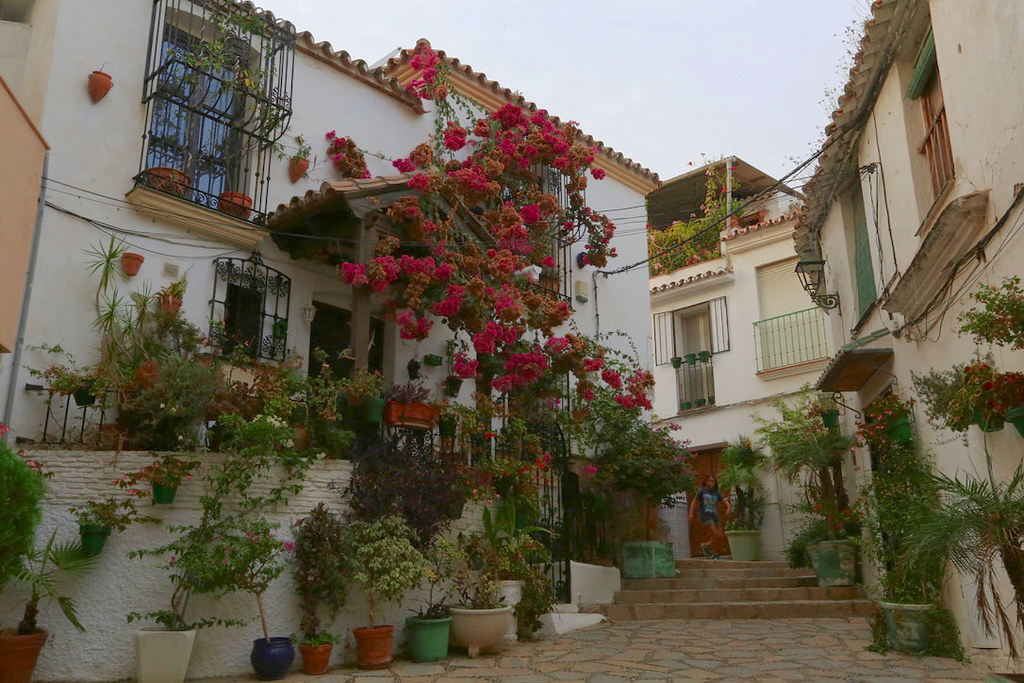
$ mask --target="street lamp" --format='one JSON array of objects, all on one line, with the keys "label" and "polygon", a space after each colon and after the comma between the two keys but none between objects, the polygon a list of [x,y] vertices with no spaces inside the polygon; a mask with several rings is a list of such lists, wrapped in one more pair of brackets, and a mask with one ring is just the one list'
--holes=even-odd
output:
[{"label": "street lamp", "polygon": [[803,287],[815,303],[825,309],[831,309],[837,307],[839,303],[839,294],[823,292],[825,288],[824,260],[809,260],[798,262],[795,269]]}]

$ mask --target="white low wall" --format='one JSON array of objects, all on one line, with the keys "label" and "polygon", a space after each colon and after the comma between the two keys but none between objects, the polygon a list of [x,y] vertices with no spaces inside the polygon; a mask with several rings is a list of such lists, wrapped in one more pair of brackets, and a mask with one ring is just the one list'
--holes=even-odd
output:
[{"label": "white low wall", "polygon": [[[139,625],[126,622],[126,614],[167,608],[172,587],[155,558],[129,560],[128,551],[158,546],[171,538],[164,526],[191,522],[198,518],[201,477],[182,484],[173,505],[147,506],[143,500],[139,510],[163,520],[164,525],[138,524],[121,533],[112,534],[95,568],[85,576],[64,583],[65,593],[75,599],[85,634],[74,629],[53,604],[41,610],[38,624],[52,634],[39,659],[34,679],[41,681],[73,680],[94,681],[135,678],[134,633]],[[79,531],[68,508],[91,499],[98,500],[123,493],[112,483],[124,473],[140,469],[154,459],[148,452],[38,451],[23,454],[40,462],[55,475],[50,479],[37,541],[41,543],[56,529],[58,538],[76,538]],[[242,628],[207,628],[198,633],[187,677],[191,678],[250,674],[249,656],[253,639],[262,636],[255,599],[241,592],[219,599],[195,595],[189,607],[189,619],[210,615],[253,620]],[[291,526],[322,500],[335,513],[347,509],[342,495],[351,475],[351,462],[325,459],[310,468],[303,491],[269,517],[280,524],[278,537],[291,541]],[[299,632],[300,612],[289,565],[264,596],[270,635],[285,636]],[[359,589],[352,586],[347,606],[333,623],[323,623],[323,629],[345,636],[345,647],[336,647],[331,665],[340,664],[354,647],[349,629],[365,625],[365,599]],[[24,593],[12,583],[0,598],[0,628],[16,626],[23,608]],[[396,625],[396,646],[402,642],[405,617],[421,602],[422,592],[409,593],[402,606],[389,605],[378,620]],[[478,531],[481,509],[473,503],[467,507],[463,517],[452,525],[452,533]],[[301,665],[297,654],[296,671]]]},{"label": "white low wall", "polygon": [[618,568],[575,562],[571,562],[570,567],[572,603],[578,606],[608,604],[614,601],[615,593],[621,590],[621,576]]}]

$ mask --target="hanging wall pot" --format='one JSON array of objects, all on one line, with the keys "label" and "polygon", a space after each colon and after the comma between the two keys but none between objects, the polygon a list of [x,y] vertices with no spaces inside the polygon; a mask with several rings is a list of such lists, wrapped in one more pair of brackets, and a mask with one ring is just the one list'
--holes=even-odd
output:
[{"label": "hanging wall pot", "polygon": [[88,78],[88,92],[93,103],[97,103],[105,97],[112,87],[113,83],[110,75],[102,71],[93,71]]}]

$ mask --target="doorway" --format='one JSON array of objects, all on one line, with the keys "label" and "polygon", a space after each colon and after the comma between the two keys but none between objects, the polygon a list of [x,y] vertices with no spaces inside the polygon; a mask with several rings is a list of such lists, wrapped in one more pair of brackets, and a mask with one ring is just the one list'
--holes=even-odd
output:
[{"label": "doorway", "polygon": [[[720,556],[729,556],[730,552],[726,539],[716,539],[708,526],[699,521],[699,514],[697,521],[689,520],[689,528],[690,556],[698,558],[704,555],[701,545],[706,542],[710,543],[711,552]],[[709,475],[718,477],[721,469],[721,447],[697,452],[692,456],[691,465],[696,475],[696,480],[694,488],[688,492],[688,500],[692,500],[703,479]],[[719,518],[723,527],[728,521],[724,514],[724,503],[719,502],[718,507]],[[720,488],[722,495],[728,499],[729,492]]]},{"label": "doorway", "polygon": [[[316,313],[311,326],[309,352],[309,374],[314,377],[320,373],[320,364],[314,361],[314,352],[319,349],[326,353],[326,361],[335,377],[350,377],[354,363],[350,348],[351,342],[351,311],[318,301],[313,301]],[[368,362],[368,370],[381,372],[383,368],[383,345],[384,323],[378,318],[371,318],[371,339]]]}]

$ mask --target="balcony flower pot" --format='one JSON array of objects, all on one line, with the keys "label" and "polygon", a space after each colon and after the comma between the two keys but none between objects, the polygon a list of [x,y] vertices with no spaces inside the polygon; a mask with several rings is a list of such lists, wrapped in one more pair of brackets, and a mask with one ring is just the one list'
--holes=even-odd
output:
[{"label": "balcony flower pot", "polygon": [[1011,409],[1006,413],[1005,420],[1013,425],[1021,436],[1024,437],[1024,406],[1018,406],[1018,407]]},{"label": "balcony flower pot", "polygon": [[837,427],[839,422],[839,411],[836,409],[827,409],[822,411],[821,418],[823,425],[828,428]]},{"label": "balcony flower pot", "polygon": [[153,502],[156,504],[173,504],[179,484],[175,482],[166,484],[153,484]]},{"label": "balcony flower pot", "polygon": [[173,631],[154,629],[143,629],[135,632],[136,666],[138,683],[184,683],[197,630]]},{"label": "balcony flower pot", "polygon": [[439,408],[426,403],[415,401],[411,402],[387,401],[385,406],[384,419],[385,423],[408,428],[424,430],[431,429],[440,412]]},{"label": "balcony flower pot", "polygon": [[670,360],[672,367],[677,369],[681,367],[683,361],[683,357],[672,357]]},{"label": "balcony flower pot", "polygon": [[992,414],[986,415],[982,410],[976,410],[974,414],[974,422],[983,432],[992,433],[1000,431],[1004,428],[1004,420],[1002,416]]},{"label": "balcony flower pot", "polygon": [[125,275],[131,277],[137,275],[145,259],[141,254],[130,252],[124,252],[121,257],[121,267]]},{"label": "balcony flower pot", "polygon": [[844,540],[833,540],[807,546],[807,551],[812,563],[819,586],[823,587],[846,586],[856,585],[856,550],[851,542]]},{"label": "balcony flower pot", "polygon": [[45,644],[49,634],[44,629],[28,635],[19,635],[9,632],[0,632],[0,681],[7,683],[30,683],[40,651]]},{"label": "balcony flower pot", "polygon": [[180,309],[182,305],[182,298],[168,295],[162,295],[158,297],[158,304],[159,308],[163,313],[170,314],[176,314]]},{"label": "balcony flower pot", "polygon": [[706,399],[701,398],[703,399],[695,399],[694,402],[696,408],[704,407],[706,403]]},{"label": "balcony flower pot", "polygon": [[89,524],[80,524],[79,529],[82,543],[82,547],[84,554],[92,556],[99,555],[102,551],[106,541],[111,533],[111,527]]},{"label": "balcony flower pot", "polygon": [[301,655],[303,673],[307,675],[321,675],[327,673],[333,648],[333,644],[331,643],[315,646],[308,645],[304,643],[299,643],[298,647]]},{"label": "balcony flower pot", "polygon": [[886,626],[888,644],[892,649],[904,652],[913,653],[921,652],[927,648],[930,642],[930,628],[926,618],[931,606],[926,604],[907,604],[880,602]]},{"label": "balcony flower pot", "polygon": [[724,532],[728,540],[731,556],[733,560],[742,561],[757,561],[761,559],[761,540],[762,532],[759,530],[733,530]]},{"label": "balcony flower pot", "polygon": [[697,355],[700,362],[705,363],[709,362],[712,355],[711,351],[706,350],[700,351]]},{"label": "balcony flower pot", "polygon": [[94,104],[102,100],[108,93],[112,87],[113,83],[110,75],[101,71],[93,71],[88,78],[88,91],[91,99]]},{"label": "balcony flower pot", "polygon": [[390,625],[384,626],[356,628],[352,630],[357,644],[357,666],[362,669],[369,669],[373,670],[386,668],[391,662],[393,657],[393,635],[394,627]]},{"label": "balcony flower pot", "polygon": [[76,389],[72,393],[76,403],[80,407],[85,407],[93,405],[97,399],[93,392],[94,380],[88,379],[83,381],[81,385]]},{"label": "balcony flower pot", "polygon": [[648,578],[675,578],[675,563],[671,542],[653,541],[629,541],[622,543],[622,570],[623,578],[635,579]]},{"label": "balcony flower pot", "polygon": [[443,438],[454,438],[457,433],[457,419],[452,416],[442,416],[438,423],[439,436]]},{"label": "balcony flower pot", "polygon": [[686,411],[691,409],[692,407],[692,401],[680,401],[680,410],[682,411]]},{"label": "balcony flower pot", "polygon": [[191,183],[191,177],[182,171],[169,167],[151,167],[144,172],[145,184],[156,190],[181,198],[185,197]]},{"label": "balcony flower pot", "polygon": [[514,613],[515,609],[522,599],[523,595],[523,582],[520,580],[502,580],[495,582],[498,592],[503,604],[513,609],[513,612],[508,615],[508,626],[503,637],[504,642],[518,642],[517,625],[517,621]]},{"label": "balcony flower pot", "polygon": [[683,358],[688,365],[695,365],[697,358],[697,353],[686,353]]},{"label": "balcony flower pot", "polygon": [[219,207],[220,211],[244,221],[249,219],[253,203],[253,198],[243,193],[227,191],[221,193],[219,197]]},{"label": "balcony flower pot", "polygon": [[293,185],[306,175],[309,165],[309,160],[305,158],[294,157],[289,160],[288,171],[290,180]]},{"label": "balcony flower pot", "polygon": [[460,392],[463,380],[461,378],[453,376],[448,376],[445,381],[445,386],[444,391],[446,396],[452,397],[456,397]]},{"label": "balcony flower pot", "polygon": [[474,658],[484,651],[492,651],[500,647],[507,629],[509,619],[513,611],[511,607],[506,606],[498,608],[488,609],[451,608],[452,619],[451,638],[455,645],[466,647],[469,657]]},{"label": "balcony flower pot", "polygon": [[909,418],[906,416],[902,416],[896,418],[889,423],[888,430],[889,436],[895,441],[905,443],[911,441],[913,437],[913,433]]},{"label": "balcony flower pot", "polygon": [[430,367],[439,367],[443,362],[442,356],[435,354],[426,354],[423,359],[424,364]]},{"label": "balcony flower pot", "polygon": [[714,395],[709,395],[707,399],[707,405],[714,405],[716,400]]},{"label": "balcony flower pot", "polygon": [[383,417],[385,402],[383,398],[364,398],[361,404],[362,414],[363,420],[370,423],[380,423]]},{"label": "balcony flower pot", "polygon": [[406,630],[409,655],[413,661],[422,663],[426,662],[443,661],[447,659],[450,635],[453,618],[450,616],[438,619],[429,619],[416,616],[406,618]]},{"label": "balcony flower pot", "polygon": [[286,676],[294,660],[295,652],[290,637],[271,637],[269,640],[265,638],[254,639],[250,659],[251,664],[255,673],[260,680],[279,680]]}]

